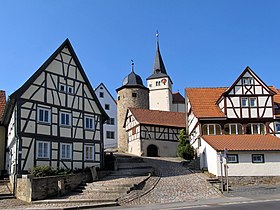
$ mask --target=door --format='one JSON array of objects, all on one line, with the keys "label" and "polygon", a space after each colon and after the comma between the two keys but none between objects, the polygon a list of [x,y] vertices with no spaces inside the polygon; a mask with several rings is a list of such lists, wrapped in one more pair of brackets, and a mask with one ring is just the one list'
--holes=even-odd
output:
[{"label": "door", "polygon": [[158,157],[158,150],[157,146],[156,146],[152,144],[148,146],[147,149],[147,156],[150,157]]}]

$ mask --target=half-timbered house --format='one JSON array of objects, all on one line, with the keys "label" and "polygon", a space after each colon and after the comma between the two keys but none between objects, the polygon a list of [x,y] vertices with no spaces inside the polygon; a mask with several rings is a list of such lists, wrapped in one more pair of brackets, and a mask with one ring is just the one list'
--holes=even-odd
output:
[{"label": "half-timbered house", "polygon": [[153,110],[134,108],[128,108],[126,116],[125,121],[124,127],[128,133],[128,152],[140,156],[176,156],[177,147],[178,143],[178,136],[181,129],[185,129],[185,113],[177,112],[173,112]]},{"label": "half-timbered house", "polygon": [[[197,150],[198,156],[200,156],[200,164],[201,168],[207,168],[212,173],[216,175],[220,175],[219,160],[218,154],[228,150],[229,175],[234,176],[255,176],[263,176],[265,170],[270,167],[280,167],[280,139],[277,137],[280,133],[280,127],[277,118],[279,119],[279,99],[280,93],[273,87],[267,86],[248,66],[229,88],[186,88],[187,108],[187,132],[190,137],[191,143]],[[280,172],[274,172],[269,175],[280,175]]]},{"label": "half-timbered house", "polygon": [[5,143],[6,145],[5,138],[5,133],[6,131],[4,126],[2,122],[2,120],[5,108],[6,102],[6,95],[5,91],[1,90],[0,91],[0,179],[5,173]]},{"label": "half-timbered house", "polygon": [[107,117],[106,113],[101,106],[87,77],[68,39],[66,39],[63,43],[47,60],[17,91],[10,95],[8,101],[4,118],[4,123],[7,128],[7,166],[9,174],[20,174],[27,173],[33,166],[44,165],[56,168],[65,168],[70,169],[90,167],[93,166],[102,167],[103,155],[103,124]]}]

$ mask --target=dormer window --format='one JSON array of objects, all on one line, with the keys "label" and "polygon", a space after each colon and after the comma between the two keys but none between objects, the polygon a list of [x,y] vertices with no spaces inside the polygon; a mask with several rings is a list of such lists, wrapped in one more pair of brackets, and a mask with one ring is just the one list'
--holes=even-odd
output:
[{"label": "dormer window", "polygon": [[242,79],[242,85],[253,85],[254,83],[254,81],[252,77],[245,77],[243,78]]}]

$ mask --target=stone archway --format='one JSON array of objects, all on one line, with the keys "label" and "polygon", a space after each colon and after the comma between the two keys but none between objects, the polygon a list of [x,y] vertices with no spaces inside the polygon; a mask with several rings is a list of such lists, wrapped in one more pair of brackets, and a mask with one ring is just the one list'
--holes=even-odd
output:
[{"label": "stone archway", "polygon": [[158,147],[155,145],[152,144],[148,146],[147,149],[147,156],[150,157],[158,157]]}]

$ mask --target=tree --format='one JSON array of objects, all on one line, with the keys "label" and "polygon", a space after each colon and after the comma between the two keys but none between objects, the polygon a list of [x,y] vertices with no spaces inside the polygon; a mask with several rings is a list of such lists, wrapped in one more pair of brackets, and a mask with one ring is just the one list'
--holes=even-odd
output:
[{"label": "tree", "polygon": [[194,155],[194,148],[192,147],[187,139],[186,133],[184,129],[181,129],[178,137],[179,139],[177,150],[177,155],[182,158],[189,160],[193,159]]}]

